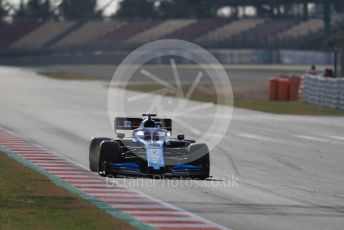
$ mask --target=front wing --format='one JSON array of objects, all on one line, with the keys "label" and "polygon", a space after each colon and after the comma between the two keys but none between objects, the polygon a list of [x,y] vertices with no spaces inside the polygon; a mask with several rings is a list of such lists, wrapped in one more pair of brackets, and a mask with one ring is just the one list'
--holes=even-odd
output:
[{"label": "front wing", "polygon": [[108,162],[106,167],[111,174],[127,176],[140,176],[173,177],[194,177],[207,175],[209,173],[209,169],[205,166],[200,164],[179,164],[167,166],[158,170],[150,169],[152,168],[146,168],[142,167],[139,163],[129,162],[114,163]]}]

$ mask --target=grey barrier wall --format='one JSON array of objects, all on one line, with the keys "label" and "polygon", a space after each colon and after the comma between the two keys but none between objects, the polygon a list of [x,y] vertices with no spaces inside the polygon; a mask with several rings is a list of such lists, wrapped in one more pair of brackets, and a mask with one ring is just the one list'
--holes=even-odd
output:
[{"label": "grey barrier wall", "polygon": [[[332,52],[308,51],[286,50],[261,50],[239,49],[237,50],[208,50],[223,64],[296,64],[298,65],[303,64],[307,65],[332,64],[334,59]],[[119,64],[129,53],[129,51],[104,51],[84,52],[80,51],[74,52],[54,52],[50,51],[37,54],[32,54],[28,53],[24,55],[14,54],[9,53],[5,54],[0,54],[0,64],[5,65],[24,65],[37,66],[57,64]],[[151,64],[169,64],[169,58],[161,57],[151,62]],[[189,64],[192,63],[185,59],[177,60],[179,64]],[[192,60],[192,56],[191,52],[185,55],[185,50],[183,56],[189,56]],[[178,57],[178,51],[174,53]]]},{"label": "grey barrier wall", "polygon": [[330,52],[307,51],[290,50],[280,50],[279,53],[280,60],[281,64],[290,64],[309,65],[326,64],[330,64],[334,63],[334,54]]},{"label": "grey barrier wall", "polygon": [[325,78],[321,76],[317,76],[303,75],[304,85],[304,92],[303,100],[309,103],[319,105],[336,109],[344,110],[344,78],[335,78],[337,79],[329,78]]}]

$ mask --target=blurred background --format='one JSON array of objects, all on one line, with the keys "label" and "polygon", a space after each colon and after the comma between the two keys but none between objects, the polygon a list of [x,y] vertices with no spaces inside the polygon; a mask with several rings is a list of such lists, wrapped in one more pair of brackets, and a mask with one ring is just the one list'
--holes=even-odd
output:
[{"label": "blurred background", "polygon": [[21,65],[41,65],[70,63],[79,64],[118,64],[131,50],[150,41],[167,38],[181,39],[193,42],[208,49],[224,64],[294,64],[301,65],[322,64],[333,65],[336,61],[339,71],[341,66],[335,57],[334,53],[341,53],[340,43],[344,40],[340,35],[344,25],[344,3],[340,0],[314,0],[310,1],[296,0],[183,0],[0,0],[0,64]]},{"label": "blurred background", "polygon": [[[130,52],[143,44],[161,39],[180,39],[195,43],[205,48],[217,58],[229,75],[233,88],[236,106],[271,112],[269,103],[267,109],[263,109],[267,98],[271,100],[291,100],[288,95],[295,94],[294,100],[303,100],[310,103],[337,109],[343,109],[342,82],[337,82],[327,90],[316,82],[303,85],[303,81],[297,83],[294,91],[299,94],[289,92],[289,86],[285,88],[286,96],[277,98],[277,85],[270,81],[272,77],[289,78],[295,76],[299,77],[308,72],[318,76],[343,77],[344,62],[344,5],[342,0],[165,0],[0,0],[0,65],[24,66],[33,67],[39,74],[60,79],[91,79],[110,80],[117,67]],[[148,69],[158,75],[166,75],[170,69],[169,58],[160,57],[151,61]],[[199,68],[187,59],[176,60],[178,64],[187,64],[178,66],[183,81],[187,81],[188,76],[196,76]],[[148,91],[155,87],[150,86],[145,90],[140,86],[133,86],[132,90]],[[263,100],[261,105],[257,100]],[[284,104],[278,107],[286,108]]]}]

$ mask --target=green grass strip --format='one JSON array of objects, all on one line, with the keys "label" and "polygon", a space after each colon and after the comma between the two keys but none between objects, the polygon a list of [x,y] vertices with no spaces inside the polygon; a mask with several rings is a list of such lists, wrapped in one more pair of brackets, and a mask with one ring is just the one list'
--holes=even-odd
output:
[{"label": "green grass strip", "polygon": [[0,152],[2,152],[11,158],[15,160],[21,164],[47,177],[55,184],[65,189],[71,193],[76,195],[87,201],[106,212],[115,217],[126,222],[132,226],[138,229],[143,230],[148,230],[155,229],[143,223],[127,214],[126,214],[102,201],[96,199],[77,189],[73,187],[69,184],[58,177],[52,174],[32,163],[19,156],[14,152],[0,145]]}]

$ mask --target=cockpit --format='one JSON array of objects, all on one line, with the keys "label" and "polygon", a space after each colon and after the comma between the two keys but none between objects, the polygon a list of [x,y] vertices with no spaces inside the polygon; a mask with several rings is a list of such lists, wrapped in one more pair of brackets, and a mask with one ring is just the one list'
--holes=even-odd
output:
[{"label": "cockpit", "polygon": [[138,140],[158,142],[159,141],[166,141],[168,136],[168,132],[165,130],[158,128],[144,128],[142,129],[138,129],[133,132],[134,139]]},{"label": "cockpit", "polygon": [[161,122],[157,122],[150,117],[155,116],[154,114],[148,114],[146,118],[142,121],[138,128],[133,131],[133,137],[134,141],[138,141],[142,143],[153,142],[165,142],[168,140],[168,136],[170,136],[171,132],[166,130],[166,129],[161,128]]}]

